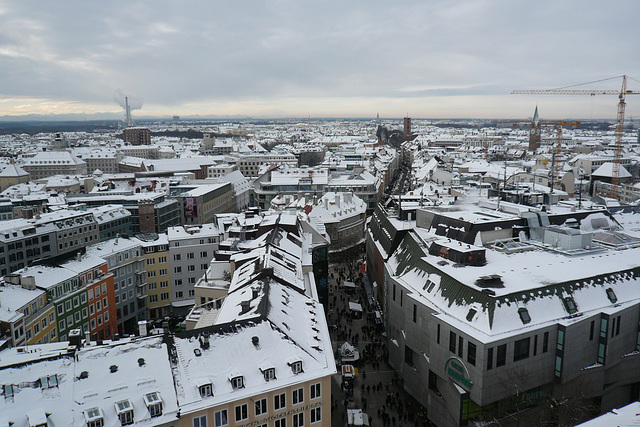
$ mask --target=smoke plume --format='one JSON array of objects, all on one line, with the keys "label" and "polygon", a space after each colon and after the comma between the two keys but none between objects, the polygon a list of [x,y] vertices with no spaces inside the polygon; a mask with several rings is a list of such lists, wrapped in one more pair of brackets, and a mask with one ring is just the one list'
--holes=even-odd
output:
[{"label": "smoke plume", "polygon": [[141,98],[138,98],[127,95],[120,89],[117,89],[114,93],[114,101],[120,105],[125,110],[125,97],[128,97],[128,99],[130,110],[136,110],[142,108],[143,102]]}]

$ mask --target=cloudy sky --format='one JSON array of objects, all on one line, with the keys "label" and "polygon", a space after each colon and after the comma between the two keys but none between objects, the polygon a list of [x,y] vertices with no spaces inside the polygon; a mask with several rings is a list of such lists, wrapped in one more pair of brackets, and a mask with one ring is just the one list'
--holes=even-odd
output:
[{"label": "cloudy sky", "polygon": [[[0,0],[0,115],[114,112],[122,111],[114,99],[119,91],[144,103],[138,115],[248,115],[256,117],[376,117],[441,117],[514,118],[530,117],[537,103],[542,118],[615,118],[617,97],[508,95],[512,89],[550,89],[629,74],[629,88],[640,91],[640,38],[637,31],[640,4],[639,0],[611,1],[523,1],[513,0],[459,1],[432,0],[416,1],[278,1],[100,1]],[[628,96],[627,117],[640,113],[640,97]],[[621,79],[587,85],[582,88],[620,89]]]}]

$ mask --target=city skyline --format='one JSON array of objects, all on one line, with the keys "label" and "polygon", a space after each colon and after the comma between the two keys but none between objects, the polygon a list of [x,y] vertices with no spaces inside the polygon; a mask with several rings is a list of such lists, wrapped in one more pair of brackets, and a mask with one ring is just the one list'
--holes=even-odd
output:
[{"label": "city skyline", "polygon": [[[550,89],[629,74],[629,88],[639,90],[638,59],[633,55],[640,41],[634,34],[633,18],[640,12],[640,4],[625,2],[538,2],[533,9],[529,3],[495,0],[452,4],[440,2],[357,3],[327,2],[313,5],[282,1],[247,5],[157,2],[152,6],[143,2],[98,4],[79,2],[58,4],[40,1],[0,2],[0,115],[123,113],[115,98],[122,93],[140,101],[142,109],[134,111],[134,116],[248,116],[258,118],[327,117],[389,117],[452,118],[528,118],[537,104],[544,118],[615,119],[617,99],[613,96],[573,97],[510,95],[512,89]],[[620,89],[621,78],[587,85],[582,88]],[[627,104],[627,118],[640,114],[640,107],[632,97]]]}]

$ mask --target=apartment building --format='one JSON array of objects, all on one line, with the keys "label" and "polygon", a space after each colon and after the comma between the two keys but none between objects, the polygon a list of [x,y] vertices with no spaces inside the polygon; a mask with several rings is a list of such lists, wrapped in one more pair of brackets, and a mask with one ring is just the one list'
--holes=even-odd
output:
[{"label": "apartment building", "polygon": [[202,224],[204,225],[192,226],[172,227],[167,230],[169,249],[170,277],[170,287],[171,297],[174,313],[179,314],[186,314],[193,307],[195,295],[194,286],[208,268],[221,240],[219,230],[215,224]]},{"label": "apartment building", "polygon": [[27,159],[25,163],[21,166],[23,170],[30,174],[31,180],[36,180],[56,175],[62,175],[66,176],[73,175],[87,175],[87,164],[83,161],[74,156],[69,151],[47,151],[37,153],[36,155]]},{"label": "apartment building", "polygon": [[177,200],[182,209],[182,224],[204,224],[214,222],[214,214],[229,212],[235,210],[234,186],[229,182],[210,184],[177,185],[171,187],[171,197]]},{"label": "apartment building", "polygon": [[21,283],[14,284],[8,281],[3,281],[0,285],[0,337],[8,340],[10,346],[31,345],[58,341],[54,306],[48,299],[45,291],[35,287],[34,281],[25,281]]},{"label": "apartment building", "polygon": [[147,280],[148,298],[148,305],[149,319],[161,319],[167,316],[171,315],[171,286],[170,288],[171,274],[170,272],[171,266],[169,251],[169,242],[166,233],[159,234],[153,233],[137,234],[135,238],[140,239],[145,260]]},{"label": "apartment building", "polygon": [[119,334],[134,334],[138,328],[138,321],[147,319],[147,301],[146,262],[141,242],[137,239],[120,237],[95,244],[87,247],[87,255],[104,259],[107,263],[108,269],[113,275],[115,296],[114,298]]}]

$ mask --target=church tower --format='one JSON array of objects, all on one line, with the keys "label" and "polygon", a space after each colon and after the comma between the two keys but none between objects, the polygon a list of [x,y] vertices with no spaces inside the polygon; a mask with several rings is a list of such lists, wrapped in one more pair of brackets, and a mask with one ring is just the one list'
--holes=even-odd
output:
[{"label": "church tower", "polygon": [[540,121],[538,115],[538,110],[537,105],[530,125],[529,145],[528,149],[531,151],[536,151],[540,147],[541,143],[541,126]]}]

